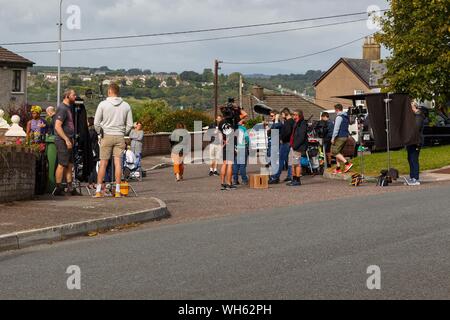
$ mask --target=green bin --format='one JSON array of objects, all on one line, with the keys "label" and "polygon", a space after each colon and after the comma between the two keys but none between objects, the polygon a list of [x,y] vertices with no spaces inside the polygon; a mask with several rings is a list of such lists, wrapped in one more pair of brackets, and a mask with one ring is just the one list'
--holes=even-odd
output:
[{"label": "green bin", "polygon": [[48,193],[52,193],[56,187],[55,174],[57,163],[57,148],[56,150],[55,140],[56,136],[52,135],[48,135],[45,140],[46,144],[46,155],[48,162],[48,176],[47,191]]}]

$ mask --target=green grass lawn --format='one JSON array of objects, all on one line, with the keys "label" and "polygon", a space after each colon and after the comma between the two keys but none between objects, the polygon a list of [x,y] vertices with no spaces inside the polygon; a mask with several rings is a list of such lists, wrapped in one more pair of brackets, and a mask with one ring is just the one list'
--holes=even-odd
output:
[{"label": "green grass lawn", "polygon": [[[420,155],[420,167],[421,171],[436,169],[439,169],[446,166],[450,166],[450,146],[440,146],[438,147],[433,147],[423,148]],[[387,169],[387,152],[383,153],[376,153],[364,156],[365,170],[365,175],[372,176],[378,176],[381,170]],[[409,174],[409,165],[407,159],[407,153],[405,148],[403,150],[391,152],[391,167],[399,170],[400,174]],[[354,167],[351,171],[360,172],[360,157],[353,159]]]}]

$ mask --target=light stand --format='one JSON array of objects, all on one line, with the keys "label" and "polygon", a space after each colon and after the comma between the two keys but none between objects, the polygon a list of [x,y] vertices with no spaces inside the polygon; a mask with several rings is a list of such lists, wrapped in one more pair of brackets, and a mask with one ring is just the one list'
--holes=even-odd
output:
[{"label": "light stand", "polygon": [[[80,167],[79,169],[80,161],[79,147],[80,143],[79,141],[80,137],[80,134],[78,130],[78,118],[80,111],[80,105],[84,104],[84,100],[75,101],[74,108],[74,141],[73,154],[74,162],[73,171],[74,169],[73,176],[73,182],[74,188],[79,190],[81,195],[83,186],[81,182],[78,178],[80,173]],[[85,187],[89,195],[91,195],[89,188],[86,185]]]},{"label": "light stand", "polygon": [[390,135],[391,131],[390,128],[390,102],[392,102],[392,100],[390,97],[390,93],[387,94],[387,99],[384,100],[385,104],[386,120],[386,124],[387,144],[387,151],[388,161],[388,165],[387,169],[388,175],[390,175],[391,167],[391,162],[390,145],[391,139]]}]

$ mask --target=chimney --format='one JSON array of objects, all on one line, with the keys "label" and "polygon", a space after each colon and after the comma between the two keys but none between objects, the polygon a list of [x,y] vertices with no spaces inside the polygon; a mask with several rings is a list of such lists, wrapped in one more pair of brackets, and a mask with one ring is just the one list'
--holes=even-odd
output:
[{"label": "chimney", "polygon": [[259,86],[254,86],[252,90],[252,95],[258,99],[260,100],[264,100],[264,88]]},{"label": "chimney", "polygon": [[363,59],[367,60],[376,61],[380,60],[381,58],[381,45],[376,42],[374,36],[370,36],[365,38],[365,41],[363,47]]}]

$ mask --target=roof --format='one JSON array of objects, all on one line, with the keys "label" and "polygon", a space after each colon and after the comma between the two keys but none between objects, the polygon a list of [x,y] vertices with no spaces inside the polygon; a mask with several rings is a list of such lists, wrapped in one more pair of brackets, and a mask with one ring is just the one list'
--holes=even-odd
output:
[{"label": "roof", "polygon": [[313,84],[316,86],[323,80],[339,65],[343,63],[363,82],[370,88],[371,76],[371,61],[369,60],[363,59],[341,58],[326,72]]},{"label": "roof", "polygon": [[2,47],[0,47],[0,65],[13,66],[23,66],[30,67],[34,65],[34,62],[31,61],[17,54]]},{"label": "roof", "polygon": [[[292,94],[285,94],[265,93],[263,103],[270,107],[274,110],[280,111],[285,108],[289,108],[292,112],[296,109],[302,110],[306,119],[312,116],[318,118],[323,110],[326,110],[318,105],[314,103],[309,101],[298,95]],[[245,110],[251,110],[255,104],[259,102],[252,96],[248,96],[243,99],[243,105]]]}]

